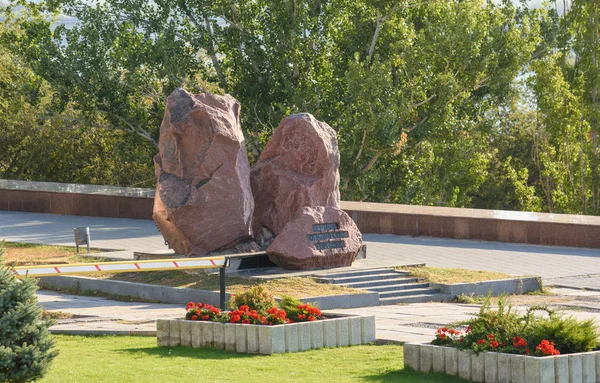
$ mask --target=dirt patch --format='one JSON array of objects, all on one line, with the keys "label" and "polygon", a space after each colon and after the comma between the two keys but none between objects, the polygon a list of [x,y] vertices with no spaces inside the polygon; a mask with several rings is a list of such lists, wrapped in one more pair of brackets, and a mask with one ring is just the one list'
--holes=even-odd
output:
[{"label": "dirt patch", "polygon": [[504,273],[487,271],[463,269],[461,268],[439,268],[423,266],[415,266],[413,267],[399,267],[395,270],[409,272],[411,277],[418,278],[426,282],[447,284],[466,283],[470,283],[493,280],[507,279],[516,277]]},{"label": "dirt patch", "polygon": [[[78,255],[75,247],[63,246],[54,246],[25,243],[14,243],[8,242],[4,244],[5,252],[2,258],[5,265],[10,267],[21,266],[32,266],[50,264],[66,264],[90,262],[92,258],[81,255]],[[101,262],[106,260],[93,258],[93,262]],[[92,250],[93,253],[98,253],[101,251],[96,250]]]},{"label": "dirt patch", "polygon": [[[255,285],[264,284],[275,296],[288,295],[296,298],[366,293],[365,291],[329,284],[318,284],[315,279],[308,277],[296,277],[282,278],[263,281],[252,278],[234,277],[227,277],[226,283],[227,287],[227,292],[235,294],[242,292]],[[214,291],[219,291],[219,276],[196,270],[188,270],[184,271],[162,271],[142,273],[126,273],[93,275],[96,278],[161,285],[175,287]]]}]

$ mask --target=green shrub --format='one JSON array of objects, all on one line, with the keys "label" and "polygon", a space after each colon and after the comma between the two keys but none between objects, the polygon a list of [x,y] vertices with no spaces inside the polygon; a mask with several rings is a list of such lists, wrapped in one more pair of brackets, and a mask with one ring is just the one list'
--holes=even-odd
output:
[{"label": "green shrub", "polygon": [[[593,320],[580,321],[572,317],[562,317],[546,307],[540,306],[531,307],[524,316],[514,312],[511,306],[506,304],[504,296],[499,297],[497,310],[493,310],[491,306],[491,298],[489,294],[479,312],[475,317],[457,324],[458,328],[444,327],[437,330],[433,344],[472,350],[476,352],[488,351],[541,356],[573,353],[590,351],[595,348],[598,337],[595,324]],[[538,311],[546,312],[546,316],[534,315]]]},{"label": "green shrub", "polygon": [[1,263],[1,257],[4,251],[0,242],[0,382],[9,383],[19,383],[31,381],[42,377],[46,372],[50,363],[58,353],[52,350],[54,343],[47,328],[54,322],[42,319],[42,308],[36,304],[37,300],[35,294],[37,288],[37,281],[32,278],[17,279],[8,268],[3,267]]},{"label": "green shrub", "polygon": [[498,300],[498,307],[495,311],[491,307],[491,295],[488,295],[481,307],[478,315],[462,323],[467,326],[468,330],[463,337],[463,340],[457,343],[456,347],[462,349],[472,349],[477,352],[489,349],[501,348],[512,344],[512,339],[517,336],[521,335],[527,326],[526,318],[516,313],[511,306],[507,305],[505,296],[500,296]]},{"label": "green shrub", "polygon": [[295,298],[288,296],[283,296],[279,303],[279,307],[284,310],[287,314],[287,318],[291,319],[294,322],[313,321],[311,320],[323,319],[322,314],[320,310],[314,305],[309,303],[305,303]]},{"label": "green shrub", "polygon": [[598,337],[594,320],[588,320],[580,321],[571,316],[563,317],[552,314],[550,318],[542,318],[535,321],[535,326],[532,326],[529,337],[529,341],[530,345],[536,345],[545,339],[551,340],[555,343],[555,347],[562,354],[591,351],[595,348]]},{"label": "green shrub", "polygon": [[231,297],[229,304],[230,309],[235,310],[244,305],[248,306],[250,310],[255,310],[264,315],[268,309],[272,308],[277,306],[276,302],[272,293],[263,285],[257,285],[242,293]]},{"label": "green shrub", "polygon": [[300,309],[297,307],[300,306],[304,303],[298,299],[294,298],[290,296],[283,295],[281,300],[279,303],[280,308],[286,311],[287,317],[297,322],[297,316]]}]

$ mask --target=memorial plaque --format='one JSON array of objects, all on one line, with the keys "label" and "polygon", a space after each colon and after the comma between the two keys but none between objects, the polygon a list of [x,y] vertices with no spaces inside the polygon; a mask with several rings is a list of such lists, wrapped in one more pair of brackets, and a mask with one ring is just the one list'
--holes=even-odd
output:
[{"label": "memorial plaque", "polygon": [[344,242],[342,241],[329,241],[325,242],[321,242],[315,243],[315,247],[319,250],[336,249],[343,249],[344,247]]},{"label": "memorial plaque", "polygon": [[344,249],[344,241],[338,240],[349,237],[348,231],[343,230],[339,230],[340,226],[339,223],[323,223],[321,224],[316,224],[312,225],[313,233],[307,235],[307,239],[309,242],[313,242],[316,249],[321,251],[329,249]]},{"label": "memorial plaque", "polygon": [[294,220],[286,225],[284,230],[278,235],[267,250],[268,257],[275,263],[285,268],[296,269],[318,269],[350,266],[355,259],[362,246],[362,237],[356,225],[346,213],[338,208],[327,206],[319,206],[317,207],[305,207],[301,209]]},{"label": "memorial plaque", "polygon": [[316,232],[323,232],[337,230],[339,229],[339,224],[337,223],[325,223],[321,224],[314,224],[313,227],[313,231]]}]

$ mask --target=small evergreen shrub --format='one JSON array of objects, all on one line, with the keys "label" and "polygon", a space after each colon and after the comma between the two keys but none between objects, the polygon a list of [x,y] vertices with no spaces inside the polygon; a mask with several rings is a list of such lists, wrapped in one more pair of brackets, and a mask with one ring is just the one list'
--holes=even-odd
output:
[{"label": "small evergreen shrub", "polygon": [[306,304],[299,300],[295,298],[288,296],[283,296],[279,303],[279,307],[287,313],[287,317],[294,322],[313,321],[319,319],[323,319],[321,311],[315,306],[311,304]]},{"label": "small evergreen shrub", "polygon": [[567,317],[563,317],[556,315],[551,315],[551,317],[537,320],[530,333],[529,339],[533,344],[537,344],[546,339],[552,340],[555,344],[555,348],[563,354],[592,351],[596,346],[596,342],[598,337],[595,324],[593,320],[588,320],[580,321],[571,316]]},{"label": "small evergreen shrub", "polygon": [[53,351],[54,343],[48,330],[53,321],[42,319],[42,308],[38,306],[35,294],[38,287],[37,282],[34,278],[17,279],[10,270],[2,265],[3,243],[0,243],[0,382],[9,383],[17,383],[28,382],[40,378],[46,373],[50,363],[57,356],[57,351]]},{"label": "small evergreen shrub", "polygon": [[255,310],[259,313],[264,314],[270,309],[277,306],[276,302],[272,293],[267,288],[262,285],[257,285],[244,292],[231,297],[229,303],[230,310],[236,310],[243,306],[247,306],[251,310]]}]

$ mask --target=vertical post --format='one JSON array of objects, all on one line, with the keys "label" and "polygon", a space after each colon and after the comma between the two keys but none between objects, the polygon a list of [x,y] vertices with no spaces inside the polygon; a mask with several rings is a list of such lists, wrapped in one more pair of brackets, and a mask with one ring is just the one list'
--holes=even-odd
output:
[{"label": "vertical post", "polygon": [[90,231],[89,227],[86,227],[86,234],[85,232],[86,238],[87,250],[87,254],[90,254],[90,244],[91,240],[90,237]]},{"label": "vertical post", "polygon": [[219,269],[220,279],[220,308],[221,310],[225,310],[226,291],[225,268],[227,266],[227,262],[228,260],[226,258],[224,265]]}]

